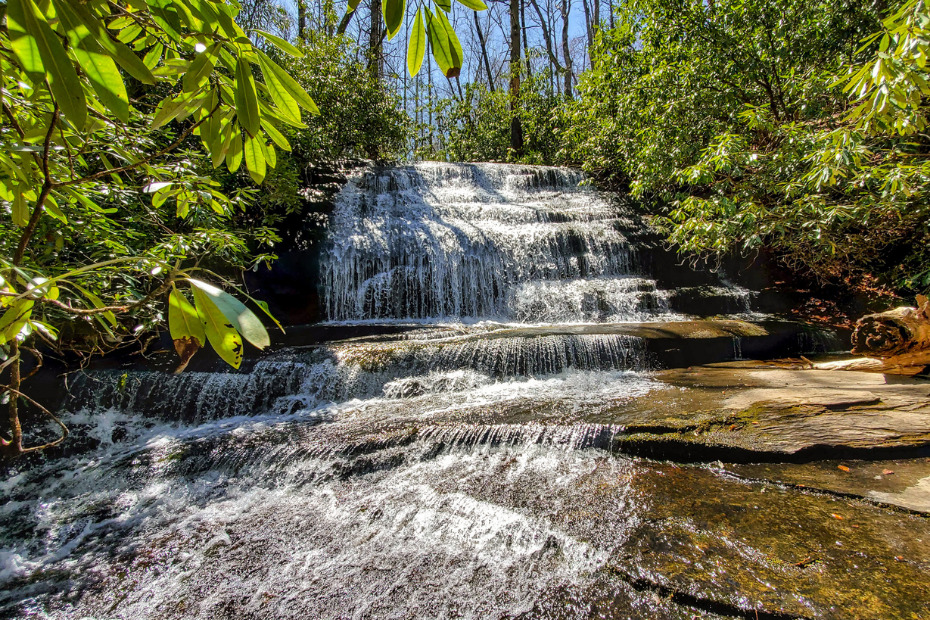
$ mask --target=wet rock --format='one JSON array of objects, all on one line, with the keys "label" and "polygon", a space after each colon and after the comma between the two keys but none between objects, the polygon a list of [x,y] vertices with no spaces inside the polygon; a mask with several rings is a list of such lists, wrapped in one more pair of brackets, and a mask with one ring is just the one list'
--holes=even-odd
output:
[{"label": "wet rock", "polygon": [[[759,460],[791,460],[800,461],[843,457],[880,458],[899,453],[919,454],[922,449],[930,452],[930,383],[920,380],[893,379],[866,373],[832,373],[825,371],[798,371],[775,369],[695,368],[659,374],[663,381],[688,389],[693,413],[681,415],[672,411],[663,421],[662,406],[649,418],[647,428],[632,424],[616,440],[617,447],[624,451],[661,458],[710,461],[719,459],[740,462]],[[672,409],[681,397],[670,392],[667,396]]]}]

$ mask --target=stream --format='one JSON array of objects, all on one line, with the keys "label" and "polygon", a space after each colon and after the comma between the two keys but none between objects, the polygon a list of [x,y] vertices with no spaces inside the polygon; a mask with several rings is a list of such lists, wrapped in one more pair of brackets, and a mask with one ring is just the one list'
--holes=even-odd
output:
[{"label": "stream", "polygon": [[250,349],[244,370],[200,369],[174,376],[157,370],[100,368],[75,376],[63,414],[73,433],[67,451],[11,465],[0,483],[0,618],[930,618],[930,419],[928,382],[794,374],[750,361],[754,355],[822,354],[848,347],[831,334],[771,317],[755,308],[755,293],[715,274],[663,263],[645,222],[618,198],[594,190],[577,171],[532,166],[424,163],[355,171],[336,200],[320,262],[320,297],[327,321],[311,330],[358,329],[356,336],[288,343],[262,355]]}]

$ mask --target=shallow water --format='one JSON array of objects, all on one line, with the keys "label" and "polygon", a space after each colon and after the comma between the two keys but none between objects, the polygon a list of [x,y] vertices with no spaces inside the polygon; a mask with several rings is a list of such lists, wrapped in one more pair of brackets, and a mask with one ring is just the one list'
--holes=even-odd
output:
[{"label": "shallow water", "polygon": [[[846,496],[792,484],[806,469],[760,470],[648,460],[617,451],[619,434],[670,424],[684,433],[698,433],[711,405],[729,385],[674,381],[655,370],[644,339],[664,331],[652,325],[632,335],[603,325],[644,320],[678,321],[687,314],[673,307],[674,290],[662,288],[636,244],[647,232],[633,214],[587,187],[575,171],[522,166],[422,164],[356,174],[339,198],[324,260],[323,297],[332,322],[426,324],[412,331],[275,351],[244,372],[91,371],[76,380],[64,417],[74,435],[66,450],[14,464],[0,484],[0,616],[68,618],[913,618],[925,613],[929,601],[930,523],[925,517],[855,493]],[[751,293],[721,281],[709,290],[725,312],[751,312]],[[743,342],[722,333],[729,356],[741,358]],[[708,347],[709,337],[687,340],[687,347]]]}]

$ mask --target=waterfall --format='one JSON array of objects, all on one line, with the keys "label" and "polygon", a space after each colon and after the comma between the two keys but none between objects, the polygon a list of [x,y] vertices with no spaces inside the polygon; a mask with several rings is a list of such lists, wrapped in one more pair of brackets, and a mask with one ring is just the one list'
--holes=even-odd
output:
[{"label": "waterfall", "polygon": [[335,321],[402,319],[474,320],[492,318],[503,321],[552,323],[637,321],[655,318],[676,318],[669,308],[668,291],[659,290],[637,251],[635,240],[645,234],[645,226],[629,208],[584,184],[584,177],[574,170],[513,165],[425,163],[384,169],[369,169],[355,175],[339,196],[331,221],[329,241],[323,251],[322,296],[328,319]]},{"label": "waterfall", "polygon": [[[688,395],[656,378],[651,337],[667,352],[686,346],[666,326],[695,315],[744,315],[751,310],[752,293],[706,275],[684,288],[657,271],[646,243],[651,234],[639,215],[613,197],[594,190],[579,171],[535,166],[425,163],[357,170],[337,198],[321,259],[321,303],[329,322],[367,335],[257,353],[245,370],[187,371],[177,376],[151,370],[88,370],[75,378],[63,418],[73,431],[68,453],[16,464],[0,487],[8,500],[0,506],[0,617],[268,618],[550,617],[571,609],[588,618],[596,596],[604,596],[603,614],[613,617],[692,617],[693,608],[636,586],[642,579],[627,559],[641,541],[661,538],[635,533],[663,520],[646,516],[665,505],[652,485],[663,479],[676,490],[677,468],[615,454],[614,438],[632,424],[669,423],[662,407],[649,402],[659,393],[671,403],[673,424],[691,425]],[[740,356],[747,343],[724,334],[723,356]],[[716,477],[687,497],[719,494]],[[711,348],[695,337],[687,346]]]}]

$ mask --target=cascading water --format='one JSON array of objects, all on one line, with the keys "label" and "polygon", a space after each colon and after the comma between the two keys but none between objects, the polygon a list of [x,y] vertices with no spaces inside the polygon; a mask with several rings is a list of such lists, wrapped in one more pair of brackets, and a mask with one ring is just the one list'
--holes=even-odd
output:
[{"label": "cascading water", "polygon": [[[583,183],[583,176],[572,170],[495,164],[428,164],[371,171],[353,178],[337,199],[322,277],[324,306],[329,320],[489,319],[540,323],[633,321],[672,317],[666,291],[659,290],[638,253],[635,241],[645,230],[635,215]],[[748,290],[720,287],[717,294],[745,300]]]},{"label": "cascading water", "polygon": [[[718,617],[728,609],[665,597],[661,578],[642,573],[629,554],[647,539],[664,549],[650,513],[660,506],[640,480],[674,479],[676,468],[608,454],[632,404],[647,412],[649,395],[665,387],[648,373],[649,358],[643,338],[602,328],[603,323],[682,319],[688,310],[672,304],[677,291],[660,289],[636,245],[645,230],[634,215],[582,183],[581,174],[563,169],[501,165],[422,164],[356,172],[338,198],[322,260],[322,298],[330,322],[435,322],[414,332],[277,351],[244,372],[89,372],[73,385],[67,420],[82,441],[72,455],[24,464],[1,484],[6,501],[0,509],[0,616],[159,618],[380,618],[645,617]],[[735,311],[748,311],[748,292],[721,284],[711,291]],[[728,494],[755,497],[756,487],[730,480]],[[721,480],[709,471],[702,480],[710,487]]]}]

